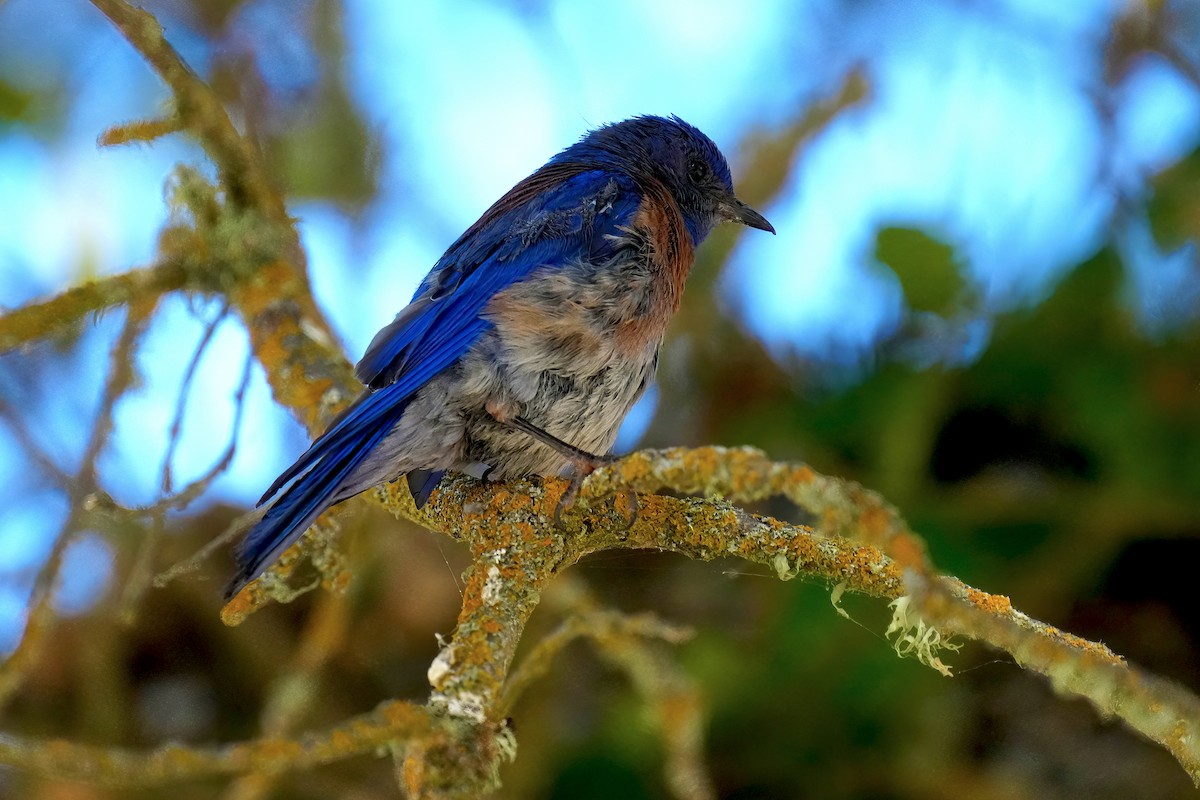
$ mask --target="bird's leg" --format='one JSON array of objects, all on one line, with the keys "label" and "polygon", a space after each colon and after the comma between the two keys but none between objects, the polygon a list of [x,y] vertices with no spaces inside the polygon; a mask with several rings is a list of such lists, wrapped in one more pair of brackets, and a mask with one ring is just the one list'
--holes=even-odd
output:
[{"label": "bird's leg", "polygon": [[585,476],[601,467],[613,464],[620,460],[618,456],[610,455],[599,455],[591,453],[568,443],[543,430],[522,417],[516,416],[505,422],[508,426],[525,433],[559,453],[569,460],[577,472]]},{"label": "bird's leg", "polygon": [[[620,457],[608,454],[604,455],[597,455],[581,449],[562,440],[534,425],[525,418],[517,416],[505,424],[528,435],[559,453],[568,459],[573,467],[570,483],[555,510],[554,520],[557,527],[564,528],[562,517],[572,506],[585,478],[597,469],[618,462]],[[631,512],[627,527],[631,527],[636,520],[639,508],[636,492],[628,490]]]},{"label": "bird's leg", "polygon": [[[490,400],[485,407],[490,416],[503,425],[522,432],[563,456],[572,464],[573,472],[569,486],[559,503],[554,515],[556,525],[561,528],[561,517],[572,505],[585,478],[597,469],[618,462],[621,457],[608,454],[597,455],[570,444],[537,426],[520,415],[505,413],[509,410]],[[631,511],[630,526],[636,521],[638,510],[637,494],[629,491]]]}]

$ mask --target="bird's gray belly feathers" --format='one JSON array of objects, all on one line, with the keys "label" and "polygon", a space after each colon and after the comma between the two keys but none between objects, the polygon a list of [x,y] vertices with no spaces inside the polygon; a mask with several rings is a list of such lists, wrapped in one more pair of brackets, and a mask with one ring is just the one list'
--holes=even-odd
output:
[{"label": "bird's gray belly feathers", "polygon": [[586,264],[538,273],[498,294],[484,314],[494,324],[462,358],[418,391],[399,422],[355,474],[346,489],[357,491],[412,470],[476,471],[480,464],[490,467],[495,478],[564,474],[570,467],[565,457],[523,433],[499,424],[484,407],[490,404],[510,409],[541,429],[585,451],[603,455],[611,449],[622,420],[653,378],[663,326],[641,326],[641,340],[620,336],[621,326],[644,320],[653,278],[645,261],[627,252],[619,265]]}]

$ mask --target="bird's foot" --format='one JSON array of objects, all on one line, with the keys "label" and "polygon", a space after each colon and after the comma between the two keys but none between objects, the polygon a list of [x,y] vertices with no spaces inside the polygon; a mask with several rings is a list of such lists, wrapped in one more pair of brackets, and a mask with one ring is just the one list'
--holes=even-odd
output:
[{"label": "bird's foot", "polygon": [[[566,530],[564,515],[572,509],[583,485],[589,476],[596,470],[619,463],[621,456],[585,454],[586,458],[572,458],[573,469],[569,485],[556,507],[553,518],[556,527],[562,530]],[[640,510],[640,504],[637,493],[631,489],[624,488],[618,493],[626,496],[629,513],[623,530],[628,530],[635,524]]]}]

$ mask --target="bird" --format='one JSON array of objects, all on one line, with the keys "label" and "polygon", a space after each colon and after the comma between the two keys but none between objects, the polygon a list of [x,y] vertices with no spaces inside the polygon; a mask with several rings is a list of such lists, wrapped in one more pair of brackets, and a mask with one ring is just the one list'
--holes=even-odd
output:
[{"label": "bird", "polygon": [[644,115],[597,127],[557,154],[501,197],[445,251],[418,287],[411,301],[372,340],[354,371],[365,389],[267,490],[258,504],[267,508],[235,549],[236,571],[225,592],[229,599],[260,575],[330,507],[375,486],[405,477],[417,506],[422,507],[447,470],[493,480],[535,475],[579,477],[607,462],[621,422],[652,380],[667,324],[678,308],[697,248],[718,223],[732,221],[775,234],[767,219],[735,196],[728,161],[709,137],[677,116]]}]

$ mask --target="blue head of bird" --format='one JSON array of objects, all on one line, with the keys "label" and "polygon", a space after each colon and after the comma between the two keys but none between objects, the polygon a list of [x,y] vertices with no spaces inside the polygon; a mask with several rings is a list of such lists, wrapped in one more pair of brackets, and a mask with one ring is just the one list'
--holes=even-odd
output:
[{"label": "blue head of bird", "polygon": [[774,229],[764,217],[735,196],[727,161],[715,143],[701,131],[678,117],[640,116],[600,127],[555,157],[554,162],[583,162],[621,170],[644,186],[653,180],[666,187],[679,209],[694,245],[698,245],[721,221],[735,221],[774,234]]}]

